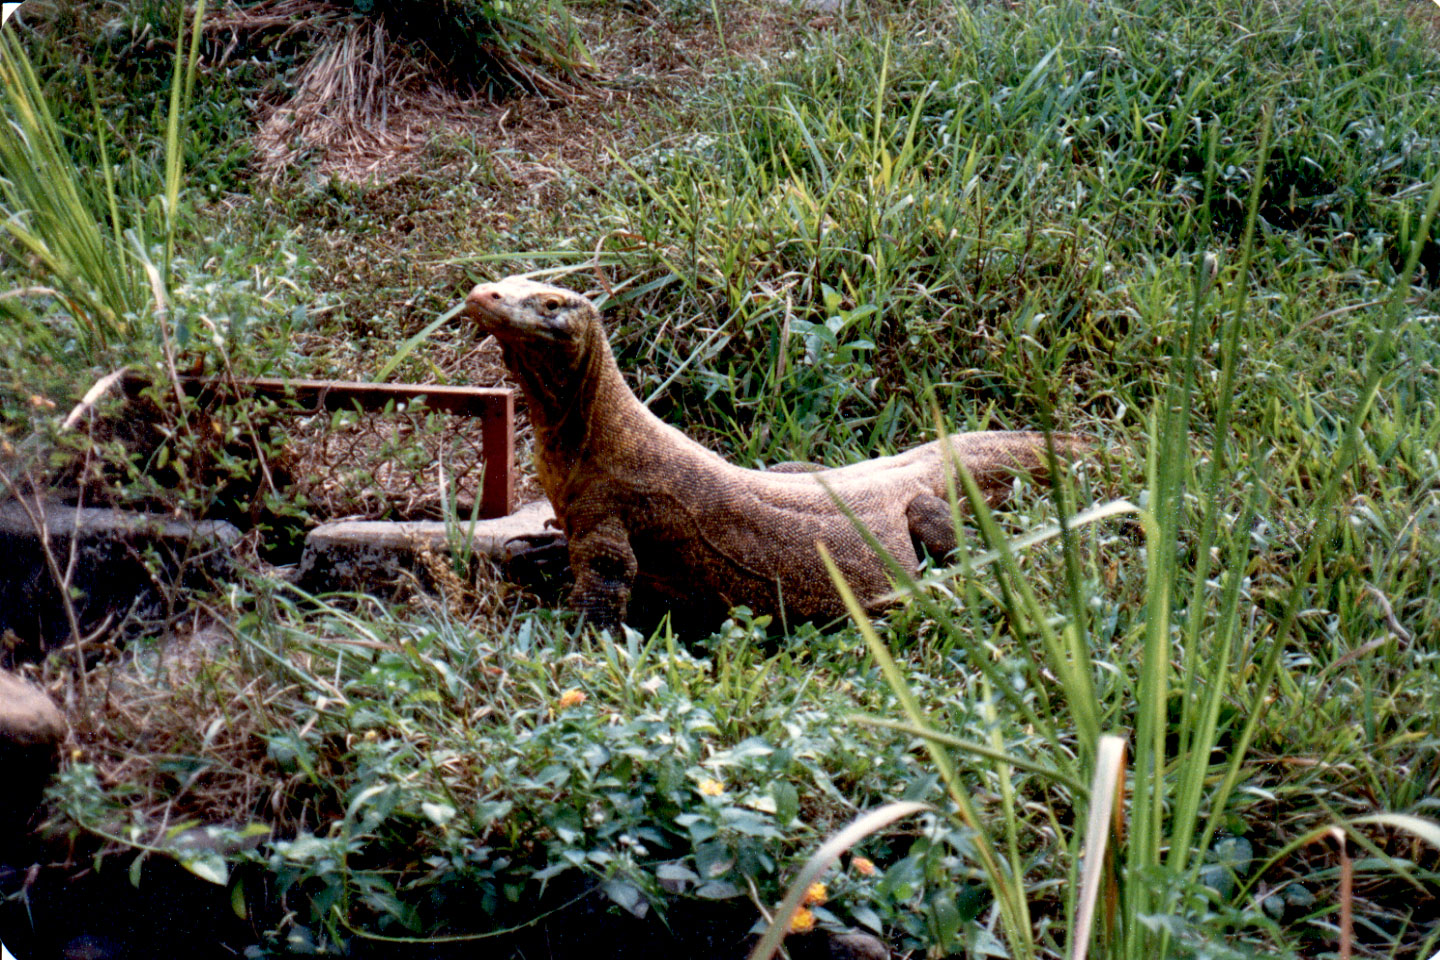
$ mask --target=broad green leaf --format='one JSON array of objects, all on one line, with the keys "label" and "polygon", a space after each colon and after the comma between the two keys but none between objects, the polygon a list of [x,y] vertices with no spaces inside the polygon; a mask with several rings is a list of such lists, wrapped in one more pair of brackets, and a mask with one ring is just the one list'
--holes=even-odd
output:
[{"label": "broad green leaf", "polygon": [[214,884],[223,885],[228,884],[229,874],[228,867],[223,857],[216,853],[207,852],[195,857],[181,859],[181,864],[189,871],[197,876]]}]

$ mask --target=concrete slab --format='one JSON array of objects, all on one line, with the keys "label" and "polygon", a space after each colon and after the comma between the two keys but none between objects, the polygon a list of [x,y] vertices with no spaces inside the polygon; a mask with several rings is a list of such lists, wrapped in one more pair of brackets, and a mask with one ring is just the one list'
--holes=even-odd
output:
[{"label": "concrete slab", "polygon": [[[308,534],[296,578],[297,585],[311,592],[381,588],[409,573],[428,583],[426,568],[419,558],[423,552],[445,557],[451,553],[451,537],[458,527],[441,521],[388,522],[384,521],[336,521],[319,525]],[[471,530],[468,522],[458,525],[459,535],[469,532],[474,553],[498,560],[504,559],[506,544],[518,537],[553,537],[554,531],[545,524],[555,516],[548,501],[540,500],[522,506],[509,516],[476,522]]]},{"label": "concrete slab", "polygon": [[83,633],[89,633],[109,620],[113,626],[128,622],[134,632],[168,611],[165,594],[172,586],[233,577],[234,565],[231,549],[242,535],[232,524],[216,521],[189,522],[163,516],[103,508],[80,508],[51,501],[29,506],[40,515],[32,517],[18,501],[0,502],[0,635],[12,630],[20,642],[0,659],[9,662],[34,659],[69,640],[70,630],[61,595],[46,562],[41,537],[42,530],[62,572],[74,551],[71,597]]}]

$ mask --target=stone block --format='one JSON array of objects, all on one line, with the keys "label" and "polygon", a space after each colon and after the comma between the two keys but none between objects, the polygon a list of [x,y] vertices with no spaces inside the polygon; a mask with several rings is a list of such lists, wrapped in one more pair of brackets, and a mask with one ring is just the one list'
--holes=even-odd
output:
[{"label": "stone block", "polygon": [[310,592],[353,590],[364,592],[383,591],[411,574],[423,584],[430,582],[422,554],[449,557],[452,537],[468,535],[474,554],[499,560],[504,557],[507,543],[518,538],[543,538],[556,535],[545,523],[555,516],[549,502],[541,500],[523,506],[507,517],[477,521],[472,527],[466,520],[453,525],[442,521],[389,522],[385,521],[337,521],[319,525],[308,534],[296,578],[297,585]]},{"label": "stone block", "polygon": [[13,633],[12,649],[0,652],[0,661],[34,660],[71,638],[61,593],[47,564],[42,544],[41,528],[62,573],[69,564],[73,548],[74,564],[70,582],[71,598],[82,632],[88,634],[107,622],[141,627],[166,611],[165,592],[173,587],[201,582],[203,578],[228,579],[234,574],[232,550],[241,535],[233,525],[217,521],[189,522],[162,516],[104,508],[81,508],[52,502],[39,504],[41,517],[32,518],[18,501],[0,502],[0,636]]},{"label": "stone block", "polygon": [[66,734],[66,723],[61,713],[45,692],[7,671],[0,670],[0,767],[6,784],[0,792],[0,856],[11,842],[25,833],[25,827],[41,797],[43,789],[58,766],[58,749]]}]

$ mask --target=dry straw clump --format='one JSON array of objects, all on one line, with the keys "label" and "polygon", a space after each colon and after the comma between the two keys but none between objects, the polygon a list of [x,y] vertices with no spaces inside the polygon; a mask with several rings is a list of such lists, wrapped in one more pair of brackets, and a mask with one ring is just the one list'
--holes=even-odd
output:
[{"label": "dry straw clump", "polygon": [[496,95],[511,90],[535,93],[560,102],[597,93],[598,72],[587,56],[569,19],[556,4],[538,5],[503,24],[482,10],[458,4],[447,7],[444,18],[403,0],[376,5],[373,13],[360,17],[334,4],[312,0],[275,0],[244,7],[229,4],[205,25],[209,34],[228,38],[221,63],[250,37],[264,32],[274,41],[301,34],[314,48],[293,82],[293,91],[286,101],[263,107],[255,139],[261,176],[273,181],[298,164],[314,162],[317,173],[352,181],[399,176],[419,165],[422,148],[442,132],[454,132],[488,119]]},{"label": "dry straw clump", "polygon": [[348,180],[362,180],[383,168],[393,168],[403,156],[425,145],[439,126],[463,122],[467,103],[432,80],[417,59],[397,52],[381,22],[347,22],[302,70],[295,94],[286,102],[272,109],[255,136],[260,167],[268,178],[277,178],[303,157],[315,154],[323,156],[322,169]]}]

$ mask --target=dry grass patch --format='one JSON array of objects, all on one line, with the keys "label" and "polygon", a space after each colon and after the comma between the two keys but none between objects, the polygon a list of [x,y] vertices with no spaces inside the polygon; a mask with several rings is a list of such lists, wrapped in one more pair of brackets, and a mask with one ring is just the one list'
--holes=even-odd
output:
[{"label": "dry grass patch", "polygon": [[[538,190],[562,167],[585,176],[608,166],[607,151],[633,130],[644,101],[699,86],[740,58],[758,58],[792,43],[797,17],[787,8],[763,4],[730,9],[721,32],[709,17],[697,16],[680,23],[650,4],[650,11],[604,11],[574,21],[575,38],[553,35],[573,27],[567,16],[549,31],[556,43],[528,56],[524,47],[478,46],[473,60],[445,63],[423,43],[414,43],[387,26],[384,18],[356,19],[334,4],[312,0],[277,0],[241,8],[230,3],[206,23],[207,33],[225,45],[220,65],[243,43],[262,33],[274,41],[304,34],[315,47],[286,101],[264,103],[257,118],[256,167],[266,182],[277,182],[297,167],[352,182],[387,182],[411,173],[434,172],[425,148],[437,139],[464,138],[488,145],[503,155],[536,159],[503,161],[508,180],[526,190]],[[509,94],[493,84],[477,85],[476,75],[509,79]]]}]

